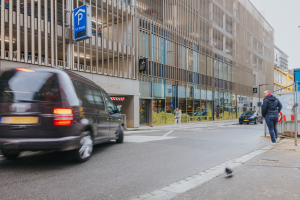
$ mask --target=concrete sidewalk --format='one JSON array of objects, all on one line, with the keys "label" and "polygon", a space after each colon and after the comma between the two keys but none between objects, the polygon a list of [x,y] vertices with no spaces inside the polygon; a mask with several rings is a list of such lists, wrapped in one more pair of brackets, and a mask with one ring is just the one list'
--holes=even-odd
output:
[{"label": "concrete sidewalk", "polygon": [[[238,120],[239,119],[235,119],[233,120],[229,120],[211,121],[196,122],[186,123],[181,123],[181,129],[197,128],[214,127],[224,126],[233,125],[239,125]],[[141,126],[138,128],[127,128],[127,131],[131,131],[150,130],[159,130],[170,129],[174,129],[174,124],[169,124],[165,125],[156,125],[152,127],[148,126]],[[178,126],[177,127],[178,129]]]},{"label": "concrete sidewalk", "polygon": [[225,178],[225,173],[203,184],[172,199],[180,200],[203,199],[211,200],[214,199],[257,199],[261,200],[270,199],[276,199],[280,200],[285,199],[300,199],[300,141],[298,146],[294,146],[294,140],[290,139],[269,150],[264,153],[253,158],[240,167],[235,168],[233,174],[235,175],[231,178]]}]

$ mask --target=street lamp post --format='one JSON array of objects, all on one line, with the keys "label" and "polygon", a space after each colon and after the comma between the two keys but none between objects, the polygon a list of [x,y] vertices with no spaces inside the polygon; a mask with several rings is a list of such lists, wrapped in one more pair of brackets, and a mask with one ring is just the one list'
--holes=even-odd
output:
[{"label": "street lamp post", "polygon": [[264,85],[270,85],[268,84],[259,84],[259,108],[261,113],[261,108],[260,95],[260,87]]}]

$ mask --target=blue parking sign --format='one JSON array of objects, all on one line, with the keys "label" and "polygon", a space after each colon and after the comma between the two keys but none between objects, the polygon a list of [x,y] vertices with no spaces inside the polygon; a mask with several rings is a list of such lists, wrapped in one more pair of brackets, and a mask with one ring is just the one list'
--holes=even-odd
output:
[{"label": "blue parking sign", "polygon": [[84,5],[75,9],[73,15],[74,13],[74,40],[81,40],[85,39],[90,38],[92,37],[91,22],[91,6],[86,4],[87,5]]}]

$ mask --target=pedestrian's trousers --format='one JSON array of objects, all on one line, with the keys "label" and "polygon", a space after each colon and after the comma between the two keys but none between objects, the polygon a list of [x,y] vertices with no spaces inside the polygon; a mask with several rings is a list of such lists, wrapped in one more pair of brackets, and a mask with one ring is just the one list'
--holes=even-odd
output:
[{"label": "pedestrian's trousers", "polygon": [[175,118],[175,125],[178,124],[179,124],[180,127],[181,125],[181,121],[180,123],[181,118]]},{"label": "pedestrian's trousers", "polygon": [[266,123],[268,127],[272,142],[276,142],[277,136],[278,138],[278,134],[277,130],[276,125],[278,121],[278,115],[266,115],[265,118]]}]

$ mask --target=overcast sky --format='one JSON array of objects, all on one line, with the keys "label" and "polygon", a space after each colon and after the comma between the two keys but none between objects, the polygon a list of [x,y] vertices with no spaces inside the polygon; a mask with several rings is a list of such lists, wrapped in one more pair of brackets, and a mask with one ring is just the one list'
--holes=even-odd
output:
[{"label": "overcast sky", "polygon": [[297,27],[300,26],[300,0],[250,0],[255,7],[256,7],[259,12],[264,12],[265,18],[273,28],[275,31],[275,45],[289,56],[288,61],[289,68],[300,68],[300,53],[299,49],[300,45],[300,28]]}]

